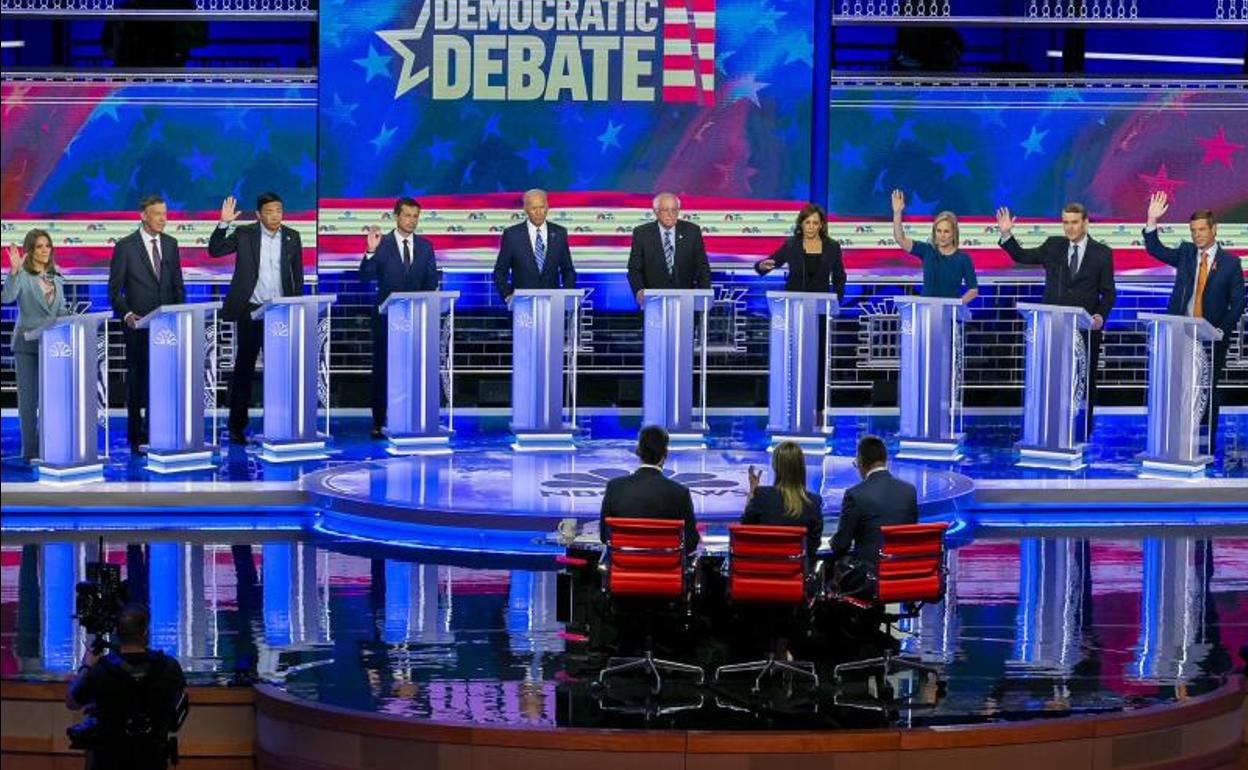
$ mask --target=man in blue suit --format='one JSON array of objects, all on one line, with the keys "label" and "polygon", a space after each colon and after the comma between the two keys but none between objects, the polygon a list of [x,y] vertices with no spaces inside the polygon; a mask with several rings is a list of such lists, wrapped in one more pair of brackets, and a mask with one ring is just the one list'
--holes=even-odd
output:
[{"label": "man in blue suit", "polygon": [[372,415],[373,419],[372,438],[382,438],[387,406],[387,361],[388,319],[378,308],[394,292],[432,291],[438,289],[440,280],[432,244],[414,233],[421,211],[420,203],[409,197],[400,197],[393,206],[395,229],[384,237],[375,226],[367,235],[367,249],[360,263],[359,276],[362,281],[377,280],[377,296],[372,310],[373,352]]},{"label": "man in blue suit", "polygon": [[892,476],[887,469],[887,452],[883,442],[878,436],[866,435],[859,440],[854,463],[862,481],[844,492],[836,531],[830,543],[835,568],[834,575],[839,592],[850,595],[859,594],[872,587],[883,539],[882,526],[913,524],[918,521],[917,492],[913,485]]},{"label": "man in blue suit", "polygon": [[515,289],[540,289],[575,288],[576,278],[565,228],[547,220],[548,204],[546,192],[539,189],[531,189],[524,194],[523,201],[526,221],[508,228],[503,232],[494,271],[494,282],[501,298],[509,305]]},{"label": "man in blue suit", "polygon": [[122,319],[127,363],[127,434],[131,451],[136,453],[147,440],[146,422],[149,393],[149,336],[147,330],[135,328],[139,320],[161,305],[185,303],[185,291],[177,241],[164,232],[167,221],[167,205],[160,196],[148,195],[138,202],[142,224],[139,229],[116,242],[110,263],[108,291],[111,306],[118,317]]},{"label": "man in blue suit", "polygon": [[1157,222],[1168,210],[1169,202],[1165,192],[1156,192],[1150,198],[1144,235],[1146,251],[1156,259],[1176,268],[1175,280],[1166,313],[1203,318],[1223,332],[1223,339],[1215,343],[1211,379],[1213,394],[1208,416],[1211,422],[1210,441],[1211,452],[1215,446],[1220,402],[1217,382],[1225,367],[1230,340],[1237,330],[1245,309],[1245,287],[1240,259],[1218,246],[1216,235],[1215,213],[1207,209],[1195,211],[1188,220],[1192,240],[1181,242],[1177,248],[1168,248],[1161,243],[1157,230]]}]

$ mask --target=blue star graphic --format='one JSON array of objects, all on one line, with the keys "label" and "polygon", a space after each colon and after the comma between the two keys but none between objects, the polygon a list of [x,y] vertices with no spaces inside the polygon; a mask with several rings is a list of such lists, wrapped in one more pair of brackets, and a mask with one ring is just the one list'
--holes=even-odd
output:
[{"label": "blue star graphic", "polygon": [[370,42],[368,48],[368,54],[365,58],[354,59],[353,62],[364,68],[366,75],[366,83],[370,82],[376,75],[391,79],[388,65],[392,56],[379,54]]},{"label": "blue star graphic", "polygon": [[840,151],[832,157],[838,161],[845,168],[865,168],[864,161],[862,155],[863,148],[851,145],[847,140],[842,140],[842,146]]},{"label": "blue star graphic", "polygon": [[958,174],[969,176],[969,171],[966,165],[966,160],[971,157],[971,153],[959,153],[947,139],[943,154],[939,156],[933,156],[929,159],[942,166],[944,173],[942,179],[947,180]]},{"label": "blue star graphic", "polygon": [[192,183],[205,176],[212,177],[213,173],[212,165],[214,157],[200,152],[197,146],[193,146],[191,153],[188,157],[180,159],[180,162],[188,168],[190,172]]},{"label": "blue star graphic", "polygon": [[809,67],[813,67],[813,45],[805,31],[801,31],[792,35],[785,41],[784,45],[787,50],[784,62],[785,66],[797,62],[802,62]]},{"label": "blue star graphic", "polygon": [[435,167],[441,162],[446,161],[448,162],[452,160],[451,149],[454,145],[453,141],[446,140],[442,140],[438,137],[434,136],[428,149],[431,165]]},{"label": "blue star graphic", "polygon": [[148,127],[147,133],[146,142],[160,144],[164,142],[164,137],[163,130],[164,124],[159,118],[155,118]]},{"label": "blue star graphic", "polygon": [[1002,110],[989,107],[993,104],[985,97],[981,99],[983,107],[976,110],[981,126],[995,126],[1005,128],[1005,124],[1002,118]]},{"label": "blue star graphic", "polygon": [[487,119],[482,130],[482,139],[491,136],[501,137],[499,126],[499,116],[496,114],[490,114]]},{"label": "blue star graphic", "polygon": [[915,141],[916,137],[914,131],[914,123],[913,119],[906,118],[898,127],[895,143],[895,147],[899,146],[904,141]]},{"label": "blue star graphic", "polygon": [[106,99],[97,105],[92,115],[92,119],[98,119],[108,115],[114,122],[119,122],[119,117],[118,112],[119,104],[115,101],[111,99]]},{"label": "blue star graphic", "polygon": [[422,196],[427,192],[426,188],[419,188],[412,186],[410,182],[406,182],[401,190],[400,195],[404,197],[418,198]]},{"label": "blue star graphic", "polygon": [[934,214],[936,205],[939,199],[934,199],[930,201],[924,201],[916,191],[911,191],[906,201],[906,207],[911,214],[928,215]]},{"label": "blue star graphic", "polygon": [[884,179],[887,173],[887,169],[882,169],[877,175],[873,183],[872,191],[875,193],[883,194],[885,191],[883,184]]},{"label": "blue star graphic", "polygon": [[375,149],[375,154],[379,154],[391,141],[394,135],[397,130],[397,126],[393,128],[387,128],[384,121],[377,135],[373,139],[369,140]]},{"label": "blue star graphic", "polygon": [[111,203],[118,185],[108,181],[102,166],[98,166],[96,177],[86,177],[84,178],[89,187],[89,195],[92,199],[96,199]]},{"label": "blue star graphic", "polygon": [[332,125],[336,126],[345,124],[355,126],[356,124],[353,114],[354,110],[360,105],[357,103],[344,103],[336,91],[333,96],[333,105],[325,110],[330,117]]},{"label": "blue star graphic", "polygon": [[140,167],[136,165],[132,170],[126,186],[126,190],[138,190],[138,176],[140,171]]},{"label": "blue star graphic", "polygon": [[727,77],[728,73],[724,65],[729,58],[737,54],[736,50],[727,50],[716,54],[716,72],[725,77]]},{"label": "blue star graphic", "polygon": [[303,154],[299,163],[292,168],[293,173],[298,177],[302,189],[314,183],[316,178],[317,168],[310,158],[307,154]]},{"label": "blue star graphic", "polygon": [[221,126],[224,131],[228,132],[236,128],[245,133],[250,130],[245,123],[246,114],[250,111],[246,108],[231,108],[222,111],[222,121]]},{"label": "blue star graphic", "polygon": [[1049,131],[1037,131],[1037,128],[1033,125],[1030,130],[1030,136],[1023,142],[1019,145],[1026,150],[1025,159],[1034,153],[1041,154],[1045,154],[1041,143]]},{"label": "blue star graphic", "polygon": [[538,168],[543,168],[550,170],[550,166],[548,157],[551,151],[549,148],[543,148],[538,145],[534,139],[530,137],[527,149],[515,153],[520,157],[526,161],[526,173],[531,173]]},{"label": "blue star graphic", "polygon": [[269,132],[265,129],[261,129],[253,134],[253,155],[258,156],[262,153],[271,151],[271,145],[269,139]]},{"label": "blue star graphic", "polygon": [[172,211],[179,211],[184,209],[186,205],[186,201],[176,201],[170,196],[168,192],[162,189],[160,193],[161,197],[166,201],[167,210]]},{"label": "blue star graphic", "polygon": [[241,202],[242,196],[241,192],[246,179],[245,177],[241,177],[236,180],[231,188],[230,195]]},{"label": "blue star graphic", "polygon": [[617,148],[621,148],[618,138],[623,125],[618,125],[609,119],[605,131],[596,138],[602,144],[601,152],[605,153],[608,147],[613,146]]},{"label": "blue star graphic", "polygon": [[778,11],[768,2],[763,2],[760,6],[756,13],[753,14],[756,22],[756,29],[766,29],[773,34],[777,34],[778,30],[776,22],[787,14],[782,11]]},{"label": "blue star graphic", "polygon": [[757,81],[752,72],[728,84],[728,101],[733,102],[743,99],[747,99],[757,107],[761,107],[758,95],[761,89],[771,85],[770,83]]},{"label": "blue star graphic", "polygon": [[866,110],[871,118],[871,125],[873,126],[883,121],[895,122],[896,119],[891,109],[877,105],[873,105]]},{"label": "blue star graphic", "polygon": [[475,171],[476,161],[472,159],[465,167],[461,175],[461,186],[467,186],[471,185],[474,171]]}]

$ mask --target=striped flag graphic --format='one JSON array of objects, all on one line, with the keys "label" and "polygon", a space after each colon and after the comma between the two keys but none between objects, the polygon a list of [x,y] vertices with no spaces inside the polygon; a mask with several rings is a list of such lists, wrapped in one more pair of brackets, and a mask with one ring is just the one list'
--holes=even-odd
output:
[{"label": "striped flag graphic", "polygon": [[715,0],[664,0],[662,87],[662,101],[667,102],[688,102],[708,105],[714,102],[715,58]]}]

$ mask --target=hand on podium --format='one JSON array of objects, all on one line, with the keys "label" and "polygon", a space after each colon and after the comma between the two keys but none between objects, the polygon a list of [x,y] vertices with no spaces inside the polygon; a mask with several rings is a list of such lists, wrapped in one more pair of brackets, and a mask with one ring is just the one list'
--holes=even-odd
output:
[{"label": "hand on podium", "polygon": [[1092,315],[1091,328],[1093,330],[1100,330],[1104,324],[1104,320],[1102,316],[1098,314]]},{"label": "hand on podium", "polygon": [[642,290],[638,290],[635,296],[638,305],[640,306],[643,304],[644,296],[644,289]]},{"label": "hand on podium", "polygon": [[759,270],[765,272],[770,271],[775,268],[775,260],[769,258],[761,261],[757,266]]}]

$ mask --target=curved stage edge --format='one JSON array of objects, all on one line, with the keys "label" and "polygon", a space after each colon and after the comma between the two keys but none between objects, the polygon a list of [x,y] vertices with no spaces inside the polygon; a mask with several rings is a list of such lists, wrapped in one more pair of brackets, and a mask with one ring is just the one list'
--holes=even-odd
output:
[{"label": "curved stage edge", "polygon": [[[993,767],[1137,770],[1229,770],[1240,765],[1248,726],[1247,686],[1237,675],[1216,691],[1178,703],[1146,707],[1130,713],[941,728],[730,733],[672,730],[609,730],[498,727],[480,724],[452,724],[361,712],[299,699],[268,683],[249,688],[192,687],[192,713],[180,736],[183,770],[250,768],[265,770],[363,770],[367,768],[412,766],[427,770],[491,768],[558,770],[593,763],[595,770],[639,767],[729,770],[778,767],[896,768]],[[77,717],[63,707],[64,684],[4,680],[0,687],[4,717],[0,745],[4,766],[30,769],[74,766],[79,753],[69,750],[63,730]]]}]

